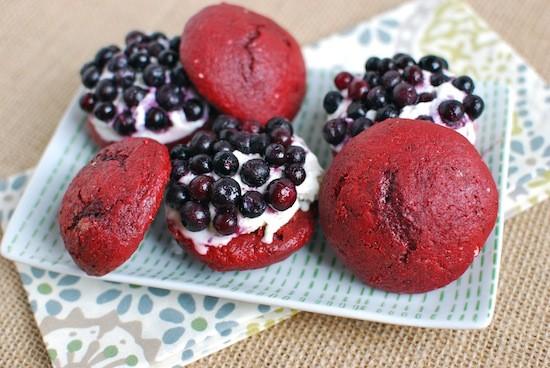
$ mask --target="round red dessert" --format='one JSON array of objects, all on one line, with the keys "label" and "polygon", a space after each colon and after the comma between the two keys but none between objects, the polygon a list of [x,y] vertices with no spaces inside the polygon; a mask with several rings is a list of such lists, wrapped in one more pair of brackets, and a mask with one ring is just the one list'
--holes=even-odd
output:
[{"label": "round red dessert", "polygon": [[63,198],[58,218],[62,237],[66,247],[76,264],[89,275],[100,276],[112,271],[126,261],[137,248],[159,209],[170,172],[170,161],[167,147],[151,139],[141,138],[128,138],[122,141],[112,144],[101,150],[77,175],[70,184]]},{"label": "round red dessert", "polygon": [[498,195],[496,186],[489,170],[476,150],[464,137],[450,129],[429,122],[401,119],[389,119],[366,130],[350,141],[335,158],[322,183],[319,200],[320,221],[327,239],[343,262],[357,277],[370,286],[394,292],[407,293],[425,292],[445,286],[463,274],[483,246],[496,221],[498,205]]},{"label": "round red dessert", "polygon": [[252,233],[240,235],[230,241],[227,245],[216,247],[208,247],[207,254],[202,254],[197,251],[192,240],[188,238],[179,230],[179,226],[176,222],[168,220],[168,227],[173,236],[182,247],[211,268],[218,271],[244,270],[261,268],[283,260],[309,242],[314,231],[314,217],[311,211],[306,212],[298,211],[287,224],[282,227],[274,234],[272,243],[263,243],[264,227]]},{"label": "round red dessert", "polygon": [[242,121],[253,120],[264,123],[273,116],[283,116],[291,120],[298,111],[305,93],[305,67],[300,48],[295,39],[285,30],[270,19],[239,6],[223,4],[206,7],[188,21],[182,33],[180,47],[180,59],[190,78],[201,95],[223,112],[234,116]]}]

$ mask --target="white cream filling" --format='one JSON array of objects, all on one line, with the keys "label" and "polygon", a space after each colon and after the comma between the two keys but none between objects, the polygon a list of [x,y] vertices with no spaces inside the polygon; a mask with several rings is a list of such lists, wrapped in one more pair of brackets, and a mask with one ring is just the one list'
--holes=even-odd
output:
[{"label": "white cream filling", "polygon": [[[290,208],[284,211],[277,211],[268,206],[263,214],[255,218],[247,218],[238,212],[238,232],[227,236],[220,235],[214,228],[211,222],[207,229],[196,232],[190,231],[183,226],[180,215],[178,211],[166,206],[166,215],[168,220],[176,224],[177,230],[187,238],[193,241],[196,251],[203,255],[207,253],[209,247],[220,247],[226,245],[234,238],[240,235],[254,232],[264,226],[264,235],[261,241],[268,244],[272,243],[274,234],[282,227],[289,222],[298,210],[308,211],[311,205],[317,198],[320,182],[322,178],[323,171],[316,157],[308,148],[303,140],[294,135],[292,145],[300,146],[306,150],[306,158],[303,166],[306,173],[306,177],[303,183],[296,187],[297,193],[297,200]],[[238,182],[243,194],[250,190],[254,190],[264,193],[270,181],[283,176],[282,167],[270,168],[270,177],[267,183],[259,187],[251,187],[242,182],[240,175],[240,169],[244,163],[251,159],[262,157],[258,154],[244,154],[239,151],[233,151],[239,162],[239,171],[232,178]],[[179,180],[180,183],[189,184],[191,180],[197,176],[189,172]],[[212,219],[215,214],[215,208],[211,203],[209,208]],[[214,173],[209,173],[216,181],[220,177]]]}]

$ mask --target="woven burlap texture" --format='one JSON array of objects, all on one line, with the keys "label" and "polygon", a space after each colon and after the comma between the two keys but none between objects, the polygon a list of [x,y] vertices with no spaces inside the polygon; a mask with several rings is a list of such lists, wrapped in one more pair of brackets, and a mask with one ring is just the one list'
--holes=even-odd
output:
[{"label": "woven burlap texture", "polygon": [[[490,328],[483,331],[445,331],[398,327],[303,313],[269,330],[195,363],[196,367],[227,367],[383,366],[410,367],[495,366],[506,367],[549,366],[550,324],[549,252],[550,238],[550,205],[548,201],[506,224],[502,274],[495,318]],[[0,176],[5,176],[35,165],[78,84],[77,74],[80,66],[100,46],[121,40],[125,32],[136,27],[148,30],[162,30],[172,34],[178,34],[187,18],[207,3],[199,0],[176,1],[60,1],[40,2],[25,1],[0,1],[0,48],[2,52],[0,82],[0,118],[1,122]],[[272,17],[287,28],[304,44],[348,27],[403,2],[399,0],[302,1],[280,0],[261,2],[251,0],[242,4]],[[471,0],[473,7],[545,77],[550,80],[550,64],[547,59],[550,48],[550,7],[547,0]],[[46,352],[15,269],[11,263],[0,257],[0,367],[44,367],[49,365]]]}]

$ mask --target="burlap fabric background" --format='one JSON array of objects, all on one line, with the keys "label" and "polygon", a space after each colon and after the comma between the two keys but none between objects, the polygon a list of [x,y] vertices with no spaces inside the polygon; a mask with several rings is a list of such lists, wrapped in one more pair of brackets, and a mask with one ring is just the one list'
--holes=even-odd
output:
[{"label": "burlap fabric background", "polygon": [[[481,331],[454,331],[407,328],[304,313],[269,330],[195,363],[195,367],[277,367],[334,366],[443,367],[466,366],[505,367],[549,366],[550,322],[550,205],[548,201],[507,222],[500,284],[495,319],[488,329]],[[121,40],[125,32],[134,27],[178,33],[187,18],[205,4],[200,1],[42,1],[0,1],[0,138],[0,176],[5,176],[35,165],[78,84],[77,72],[81,64],[101,45]],[[300,1],[273,0],[269,2],[248,1],[247,6],[269,15],[286,27],[303,43],[311,42],[334,31],[341,30],[402,2],[398,0]],[[550,0],[470,0],[473,7],[545,77],[550,80]],[[0,367],[42,367],[50,364],[18,277],[12,264],[0,257]]]}]

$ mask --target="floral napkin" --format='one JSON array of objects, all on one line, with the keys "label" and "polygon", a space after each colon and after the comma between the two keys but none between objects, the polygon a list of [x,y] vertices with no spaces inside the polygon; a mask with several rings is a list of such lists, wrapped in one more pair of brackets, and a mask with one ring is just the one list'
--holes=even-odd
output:
[{"label": "floral napkin", "polygon": [[[16,264],[54,366],[62,367],[91,366],[98,367],[143,366],[169,367],[181,366],[225,347],[291,316],[295,312],[288,309],[238,302],[211,297],[135,285],[120,284],[54,273],[21,264]],[[510,217],[550,196],[550,125],[546,124],[544,117],[550,115],[550,86],[479,17],[464,2],[455,0],[444,1],[430,0],[412,2],[376,17],[340,34],[336,34],[304,49],[309,69],[344,68],[359,73],[367,56],[389,49],[418,55],[436,53],[448,58],[455,73],[466,73],[478,80],[498,80],[510,83],[515,111],[511,148],[508,196],[506,203],[506,215]],[[28,179],[28,171],[0,182],[0,222],[4,228]]]}]

